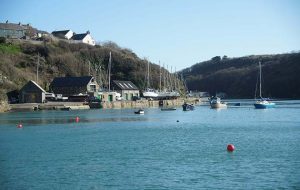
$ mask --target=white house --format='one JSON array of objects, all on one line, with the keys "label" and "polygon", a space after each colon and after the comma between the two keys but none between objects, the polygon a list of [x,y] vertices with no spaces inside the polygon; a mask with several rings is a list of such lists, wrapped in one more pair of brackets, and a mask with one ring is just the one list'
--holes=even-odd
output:
[{"label": "white house", "polygon": [[90,34],[90,33],[88,30],[86,33],[78,34],[73,35],[73,37],[71,39],[77,42],[79,42],[87,44],[94,46],[95,45],[95,41]]},{"label": "white house", "polygon": [[62,30],[60,31],[53,31],[52,34],[53,36],[63,39],[68,39],[68,40],[72,38],[74,34],[74,32],[70,30]]}]

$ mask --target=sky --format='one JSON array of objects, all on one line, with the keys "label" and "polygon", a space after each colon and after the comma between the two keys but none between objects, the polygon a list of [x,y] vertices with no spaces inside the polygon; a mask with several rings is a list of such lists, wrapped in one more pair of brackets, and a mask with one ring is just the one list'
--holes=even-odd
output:
[{"label": "sky", "polygon": [[11,23],[30,23],[33,27],[50,32],[57,30],[70,29],[77,33],[83,33],[89,30],[94,39],[100,43],[111,41],[117,43],[120,47],[129,48],[141,58],[146,58],[154,63],[164,65],[174,72],[191,66],[202,61],[208,60],[215,56],[221,56],[236,57],[259,54],[268,54],[287,53],[300,50],[300,0],[294,0],[178,0],[87,0],[83,1],[59,0],[48,0],[44,1],[36,0],[0,0],[0,23],[7,20]]}]

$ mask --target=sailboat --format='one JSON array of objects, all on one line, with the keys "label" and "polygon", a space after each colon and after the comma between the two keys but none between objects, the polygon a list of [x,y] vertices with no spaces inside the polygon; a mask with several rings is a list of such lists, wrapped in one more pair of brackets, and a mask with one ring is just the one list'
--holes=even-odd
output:
[{"label": "sailboat", "polygon": [[122,100],[121,94],[117,92],[113,91],[111,91],[111,73],[112,57],[111,53],[110,51],[109,56],[108,72],[108,96],[109,101],[120,100]]},{"label": "sailboat", "polygon": [[[162,88],[161,83],[161,78],[162,72],[160,72],[160,91],[158,93],[158,98],[161,99],[171,99],[180,97],[180,93],[177,90],[177,82],[178,82],[175,76],[172,76],[172,74],[169,74],[164,71],[163,82],[163,90]],[[172,66],[171,68],[171,73],[172,71]],[[161,71],[161,66],[160,69]],[[176,71],[175,72],[176,74]]]},{"label": "sailboat", "polygon": [[154,91],[156,90],[150,88],[150,67],[149,62],[148,60],[147,75],[147,87],[143,92],[142,94],[144,95],[142,96],[148,99],[153,98],[157,98],[158,94]]},{"label": "sailboat", "polygon": [[262,77],[261,66],[261,62],[259,62],[259,89],[260,100],[257,100],[254,104],[255,108],[258,109],[264,109],[271,108],[275,107],[275,103],[267,100],[267,99],[262,97],[262,86],[261,81]]}]

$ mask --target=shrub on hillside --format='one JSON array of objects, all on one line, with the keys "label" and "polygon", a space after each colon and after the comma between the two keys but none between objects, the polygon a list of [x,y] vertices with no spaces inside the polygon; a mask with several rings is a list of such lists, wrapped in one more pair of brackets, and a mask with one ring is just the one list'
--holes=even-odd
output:
[{"label": "shrub on hillside", "polygon": [[0,43],[6,43],[6,38],[4,37],[0,37]]}]

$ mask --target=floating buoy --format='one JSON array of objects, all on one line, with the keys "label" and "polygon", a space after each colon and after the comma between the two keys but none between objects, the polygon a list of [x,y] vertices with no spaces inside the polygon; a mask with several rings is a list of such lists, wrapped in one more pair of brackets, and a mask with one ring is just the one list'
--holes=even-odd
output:
[{"label": "floating buoy", "polygon": [[227,147],[227,151],[232,152],[236,149],[235,148],[233,144],[228,144]]},{"label": "floating buoy", "polygon": [[80,119],[79,119],[78,115],[75,119],[76,122],[78,123]]},{"label": "floating buoy", "polygon": [[23,126],[20,122],[17,126],[17,128],[23,128]]}]

